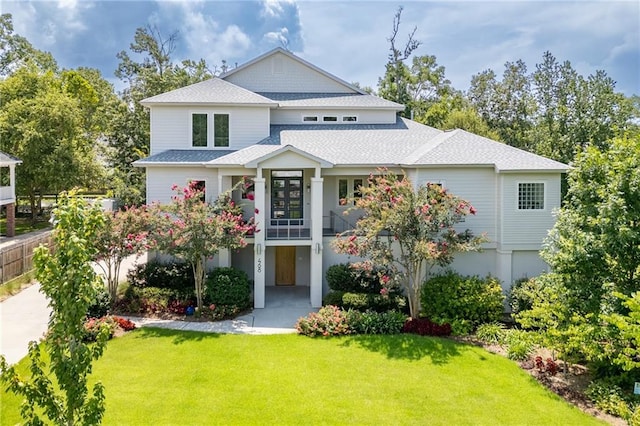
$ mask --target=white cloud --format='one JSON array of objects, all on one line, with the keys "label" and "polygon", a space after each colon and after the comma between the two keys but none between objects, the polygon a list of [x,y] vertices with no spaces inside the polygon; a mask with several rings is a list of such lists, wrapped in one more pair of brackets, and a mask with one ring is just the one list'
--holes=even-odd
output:
[{"label": "white cloud", "polygon": [[279,45],[284,46],[288,45],[289,39],[288,40],[289,32],[285,26],[278,31],[267,32],[263,38],[269,42],[275,44]]},{"label": "white cloud", "polygon": [[261,15],[264,17],[276,18],[281,17],[285,10],[283,6],[285,4],[291,5],[295,2],[291,0],[263,0]]}]

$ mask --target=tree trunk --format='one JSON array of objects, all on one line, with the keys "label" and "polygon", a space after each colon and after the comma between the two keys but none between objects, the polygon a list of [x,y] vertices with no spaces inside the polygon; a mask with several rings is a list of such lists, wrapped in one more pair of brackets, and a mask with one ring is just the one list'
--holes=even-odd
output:
[{"label": "tree trunk", "polygon": [[203,307],[203,293],[204,271],[204,257],[200,256],[192,265],[193,270],[194,274],[195,286],[198,310],[201,311]]}]

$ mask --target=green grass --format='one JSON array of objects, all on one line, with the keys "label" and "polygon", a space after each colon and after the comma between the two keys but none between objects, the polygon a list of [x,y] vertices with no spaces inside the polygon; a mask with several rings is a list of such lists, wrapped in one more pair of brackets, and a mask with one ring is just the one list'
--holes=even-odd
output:
[{"label": "green grass", "polygon": [[[511,361],[478,348],[443,339],[407,335],[389,336],[363,336],[323,339],[313,339],[296,335],[272,335],[268,336],[222,335],[152,329],[142,329],[111,341],[104,356],[95,365],[94,374],[105,385],[107,410],[104,425],[292,424],[459,425],[524,425],[580,425],[601,424],[546,390]],[[19,422],[17,398],[2,393],[2,425]],[[20,367],[26,370],[24,359]]]},{"label": "green grass", "polygon": [[[33,222],[28,218],[19,217],[15,219],[15,234],[16,236],[35,231],[48,228],[52,225],[46,220],[40,220]],[[0,231],[1,235],[6,235],[7,227],[6,222],[6,218],[0,218]]]}]

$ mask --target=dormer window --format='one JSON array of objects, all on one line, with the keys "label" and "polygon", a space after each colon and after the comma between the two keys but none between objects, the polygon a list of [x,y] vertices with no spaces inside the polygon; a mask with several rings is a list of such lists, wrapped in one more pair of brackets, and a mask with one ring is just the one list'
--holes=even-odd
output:
[{"label": "dormer window", "polygon": [[342,122],[347,122],[351,123],[353,122],[357,122],[357,116],[342,116]]},{"label": "dormer window", "polygon": [[318,116],[303,116],[302,121],[305,122],[318,122]]},{"label": "dormer window", "polygon": [[337,122],[338,120],[337,116],[323,116],[323,122]]}]

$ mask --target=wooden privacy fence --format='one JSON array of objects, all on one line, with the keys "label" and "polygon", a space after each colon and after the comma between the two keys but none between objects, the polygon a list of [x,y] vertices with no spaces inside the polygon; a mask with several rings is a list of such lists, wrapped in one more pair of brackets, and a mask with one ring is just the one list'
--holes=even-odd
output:
[{"label": "wooden privacy fence", "polygon": [[29,238],[19,239],[10,244],[4,244],[0,249],[0,284],[4,283],[33,269],[33,250],[41,244],[51,247],[53,242],[52,231],[47,231]]}]

